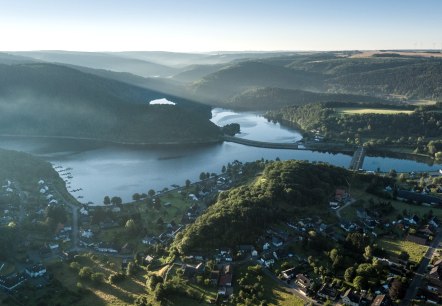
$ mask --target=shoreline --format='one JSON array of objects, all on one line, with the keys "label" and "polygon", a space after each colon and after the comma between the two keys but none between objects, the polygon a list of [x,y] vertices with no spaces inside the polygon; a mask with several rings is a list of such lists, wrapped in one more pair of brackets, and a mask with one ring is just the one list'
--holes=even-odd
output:
[{"label": "shoreline", "polygon": [[223,142],[222,138],[210,140],[206,140],[198,141],[199,140],[191,141],[178,141],[156,142],[128,142],[112,140],[108,140],[104,139],[88,137],[64,136],[35,135],[23,135],[5,134],[1,134],[0,137],[11,138],[23,138],[46,139],[71,140],[87,141],[119,145],[140,146],[164,146],[191,145],[195,145],[214,144]]}]

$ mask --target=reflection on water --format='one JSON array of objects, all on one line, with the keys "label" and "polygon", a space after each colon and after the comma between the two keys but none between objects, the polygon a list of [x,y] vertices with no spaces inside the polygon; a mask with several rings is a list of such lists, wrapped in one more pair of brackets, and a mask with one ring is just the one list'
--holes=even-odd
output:
[{"label": "reflection on water", "polygon": [[[202,171],[219,173],[223,165],[236,160],[245,162],[257,160],[262,158],[272,160],[278,157],[282,160],[293,159],[315,161],[322,161],[339,166],[348,167],[351,157],[350,155],[302,151],[258,148],[232,143],[201,145],[157,147],[115,145],[103,143],[95,143],[88,141],[59,140],[49,139],[29,139],[25,138],[15,139],[2,137],[0,141],[0,147],[28,152],[41,157],[57,165],[73,168],[70,190],[80,188],[84,190],[74,193],[74,196],[83,196],[82,201],[87,202],[101,203],[105,195],[114,196],[121,196],[125,201],[129,201],[134,193],[147,193],[148,189],[160,190],[166,187],[170,188],[172,184],[184,185],[186,179],[196,181]],[[300,139],[300,134],[295,131],[282,128],[250,113],[232,113],[225,119],[226,112],[215,114],[214,119],[218,122],[248,122],[255,118],[259,122],[255,125],[256,130],[251,127],[243,128],[247,133],[247,137],[259,137],[250,139],[269,141],[288,139]],[[437,170],[438,166],[431,166],[413,161],[378,157],[366,157],[363,169],[372,170],[379,168],[384,172],[394,168],[398,171],[422,171]],[[273,134],[277,139],[266,138]]]},{"label": "reflection on water", "polygon": [[302,135],[297,131],[289,128],[283,127],[278,123],[274,123],[269,121],[265,118],[255,113],[245,112],[239,113],[218,108],[215,108],[212,112],[212,122],[220,126],[232,123],[238,123],[241,127],[241,133],[235,136],[247,139],[268,142],[283,143],[292,143],[302,139]]}]

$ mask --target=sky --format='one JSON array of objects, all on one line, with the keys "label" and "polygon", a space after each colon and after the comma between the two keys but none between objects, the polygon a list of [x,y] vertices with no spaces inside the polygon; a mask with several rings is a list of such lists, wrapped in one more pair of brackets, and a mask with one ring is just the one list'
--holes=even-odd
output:
[{"label": "sky", "polygon": [[368,1],[348,0],[162,0],[26,0],[0,0],[0,51],[52,50],[93,51],[166,51],[189,52],[224,51],[329,50],[428,49],[442,49],[442,0],[372,0]]}]

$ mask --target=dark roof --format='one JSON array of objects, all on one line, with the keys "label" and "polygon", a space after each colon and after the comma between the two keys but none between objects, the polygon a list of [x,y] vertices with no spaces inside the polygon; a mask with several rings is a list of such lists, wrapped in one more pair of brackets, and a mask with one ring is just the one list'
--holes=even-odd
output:
[{"label": "dark roof", "polygon": [[430,270],[429,275],[430,276],[437,279],[442,280],[442,265],[437,265],[439,266],[435,266]]},{"label": "dark roof", "polygon": [[350,289],[348,289],[344,294],[342,297],[343,298],[347,297],[351,302],[355,303],[359,303],[361,299],[361,296],[354,291]]},{"label": "dark roof", "polygon": [[231,284],[232,282],[232,274],[225,274],[227,275],[222,275],[219,280],[219,286],[226,286],[227,284]]}]

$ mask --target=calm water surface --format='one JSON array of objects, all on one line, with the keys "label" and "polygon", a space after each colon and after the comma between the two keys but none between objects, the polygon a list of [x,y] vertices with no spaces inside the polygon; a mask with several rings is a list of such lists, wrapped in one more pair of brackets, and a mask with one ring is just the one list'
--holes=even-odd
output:
[{"label": "calm water surface", "polygon": [[[124,146],[108,144],[100,144],[83,141],[40,139],[20,139],[0,138],[0,147],[28,152],[44,158],[56,165],[73,168],[70,189],[82,188],[83,190],[72,195],[83,196],[82,202],[93,202],[101,205],[104,195],[121,196],[125,201],[129,201],[135,192],[146,193],[149,189],[160,190],[166,187],[170,188],[172,184],[184,185],[186,179],[196,181],[202,171],[219,173],[223,165],[236,160],[245,162],[257,160],[262,158],[272,160],[278,157],[283,160],[292,159],[315,161],[322,161],[339,166],[348,167],[351,159],[350,155],[302,151],[258,148],[231,143],[208,145],[161,147]],[[216,108],[213,112],[213,121],[220,125],[236,122],[241,124],[241,137],[256,140],[282,142],[293,142],[302,138],[300,133],[269,122],[264,118],[252,113],[237,113]],[[409,160],[377,157],[366,157],[364,164],[364,170],[375,170],[379,167],[383,172],[394,168],[398,171],[427,171],[440,169],[440,165],[433,166]]]}]

